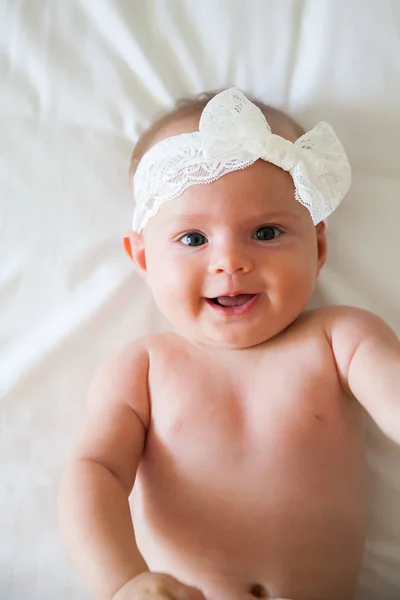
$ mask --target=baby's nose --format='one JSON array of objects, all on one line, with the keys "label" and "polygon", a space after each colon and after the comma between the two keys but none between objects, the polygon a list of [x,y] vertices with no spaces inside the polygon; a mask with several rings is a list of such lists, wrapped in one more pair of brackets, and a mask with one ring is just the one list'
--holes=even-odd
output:
[{"label": "baby's nose", "polygon": [[235,273],[247,273],[251,271],[253,267],[252,259],[244,252],[239,249],[220,249],[213,257],[209,265],[209,272],[213,274],[224,273],[231,275]]}]

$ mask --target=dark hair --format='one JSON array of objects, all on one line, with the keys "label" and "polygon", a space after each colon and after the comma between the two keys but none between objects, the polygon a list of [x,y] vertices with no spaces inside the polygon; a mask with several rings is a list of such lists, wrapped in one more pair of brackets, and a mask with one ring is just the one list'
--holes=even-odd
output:
[{"label": "dark hair", "polygon": [[[194,96],[184,97],[177,100],[172,108],[163,114],[148,128],[143,133],[140,137],[133,150],[131,158],[129,173],[132,178],[142,157],[151,146],[156,134],[172,122],[187,117],[199,117],[207,104],[211,99],[223,90],[204,92]],[[246,97],[262,110],[267,119],[280,117],[285,119],[292,127],[297,138],[305,133],[304,129],[291,117],[282,111],[264,103],[255,98],[251,95],[246,93]]]}]

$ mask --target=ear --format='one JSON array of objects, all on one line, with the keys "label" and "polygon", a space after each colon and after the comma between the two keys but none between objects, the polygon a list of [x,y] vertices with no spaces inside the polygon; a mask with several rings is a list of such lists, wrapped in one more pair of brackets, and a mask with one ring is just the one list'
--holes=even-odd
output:
[{"label": "ear", "polygon": [[327,249],[326,228],[326,224],[323,220],[322,222],[318,223],[316,227],[317,243],[318,259],[317,278],[319,274],[326,261],[327,255]]},{"label": "ear", "polygon": [[136,268],[141,276],[145,277],[147,270],[143,235],[133,231],[129,231],[124,235],[123,240],[123,246],[126,253],[133,262]]}]

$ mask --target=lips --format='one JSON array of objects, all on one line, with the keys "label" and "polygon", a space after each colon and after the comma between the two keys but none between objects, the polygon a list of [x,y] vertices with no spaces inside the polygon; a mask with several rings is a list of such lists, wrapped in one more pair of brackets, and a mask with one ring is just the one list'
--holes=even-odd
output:
[{"label": "lips", "polygon": [[239,294],[235,294],[224,296],[220,296],[212,298],[205,298],[208,305],[216,312],[225,316],[231,316],[245,314],[251,310],[259,298],[260,294],[237,293]]},{"label": "lips", "polygon": [[221,296],[211,299],[214,303],[225,307],[240,306],[245,304],[253,298],[254,294],[238,294],[233,296]]}]

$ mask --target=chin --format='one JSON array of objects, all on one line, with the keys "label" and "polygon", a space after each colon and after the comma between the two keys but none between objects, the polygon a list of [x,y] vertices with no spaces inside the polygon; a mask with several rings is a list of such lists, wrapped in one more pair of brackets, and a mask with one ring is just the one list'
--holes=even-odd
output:
[{"label": "chin", "polygon": [[175,314],[175,319],[169,319],[171,323],[179,334],[183,337],[206,346],[223,349],[237,350],[246,349],[260,345],[272,339],[282,332],[297,319],[301,311],[292,309],[292,311],[281,311],[277,310],[265,313],[260,317],[253,320],[247,320],[234,322],[228,321],[217,323],[204,322],[186,319],[178,321]]},{"label": "chin", "polygon": [[289,314],[284,318],[279,318],[270,319],[272,327],[266,326],[265,319],[261,322],[230,328],[226,328],[222,327],[199,331],[198,340],[205,344],[216,347],[235,350],[244,349],[260,345],[272,339],[287,329],[298,317],[300,313],[296,312],[295,314]]},{"label": "chin", "polygon": [[258,331],[251,334],[250,332],[246,332],[240,335],[240,333],[234,334],[231,333],[227,335],[221,332],[215,332],[214,335],[208,335],[203,337],[202,342],[215,347],[236,350],[245,349],[259,345],[274,337],[279,332],[275,332],[271,335]]}]

